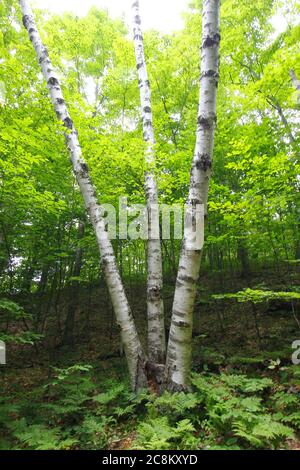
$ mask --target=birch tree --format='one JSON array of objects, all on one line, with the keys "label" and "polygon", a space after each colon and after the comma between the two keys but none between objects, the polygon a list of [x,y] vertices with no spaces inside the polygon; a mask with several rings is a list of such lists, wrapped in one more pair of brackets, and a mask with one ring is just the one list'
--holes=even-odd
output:
[{"label": "birch tree", "polygon": [[[219,74],[220,15],[220,0],[204,0],[203,5],[200,92],[195,148],[190,177],[190,186],[187,204],[192,214],[192,218],[196,216],[196,205],[203,205],[205,213],[207,212],[207,203],[209,184],[211,173],[214,142],[214,134],[216,122],[216,103]],[[186,235],[183,241],[176,283],[172,313],[172,317],[168,347],[166,365],[167,387],[172,390],[183,390],[189,387],[190,381],[193,312],[197,286],[199,276],[202,250],[190,249]]]},{"label": "birch tree", "polygon": [[147,204],[148,216],[147,266],[148,270],[147,293],[148,335],[148,350],[149,362],[162,364],[165,360],[165,343],[164,312],[162,296],[162,255],[161,251],[157,186],[154,173],[155,169],[155,155],[154,148],[155,142],[151,104],[151,93],[144,51],[143,36],[141,25],[141,20],[138,0],[136,0],[132,5],[134,45],[139,88],[143,130],[143,137],[146,145],[145,156],[146,171],[144,177],[144,184]]},{"label": "birch tree", "polygon": [[294,71],[295,70],[290,70],[290,75],[293,85],[297,92],[297,103],[300,104],[300,81],[297,77]]},{"label": "birch tree", "polygon": [[[90,176],[88,167],[83,157],[77,133],[64,99],[58,77],[54,70],[46,48],[42,42],[28,0],[19,0],[23,15],[23,22],[34,48],[50,93],[52,103],[58,118],[64,124],[66,141],[74,173],[94,229],[100,253],[102,267],[120,329],[128,364],[132,386],[135,390],[147,385],[147,373],[150,380],[148,365],[163,364],[165,354],[163,306],[161,295],[162,283],[162,270],[157,187],[154,175],[155,161],[154,146],[155,142],[152,116],[150,87],[145,60],[138,1],[132,4],[134,22],[133,26],[137,71],[138,69],[144,140],[146,145],[145,156],[146,167],[144,181],[149,218],[148,265],[148,280],[147,295],[149,330],[148,338],[150,362],[146,359],[138,336],[130,308],[118,270],[112,245],[105,227],[104,211],[97,199],[95,188]],[[203,7],[203,28],[200,96],[195,150],[191,172],[188,206],[192,219],[196,217],[197,204],[201,204],[206,208],[211,167],[216,117],[216,96],[218,81],[218,55],[220,38],[219,29],[219,20],[220,0],[205,0]],[[189,384],[193,309],[200,266],[201,250],[190,248],[188,236],[184,237],[176,285],[167,358],[167,384],[170,389],[186,389]],[[154,368],[154,376],[161,372],[162,367]]]},{"label": "birch tree", "polygon": [[78,133],[70,116],[67,105],[64,99],[59,79],[52,65],[47,49],[42,41],[28,0],[19,0],[23,18],[23,22],[36,53],[43,75],[48,87],[52,103],[58,119],[65,127],[66,144],[69,152],[74,174],[81,192],[85,205],[93,226],[99,248],[102,267],[114,309],[117,321],[120,327],[122,339],[127,359],[132,388],[136,389],[146,386],[147,382],[145,372],[145,358],[139,338],[137,333],[132,314],[118,270],[112,245],[105,227],[104,212],[97,199],[95,188],[90,176],[88,167],[83,157],[78,137]]}]

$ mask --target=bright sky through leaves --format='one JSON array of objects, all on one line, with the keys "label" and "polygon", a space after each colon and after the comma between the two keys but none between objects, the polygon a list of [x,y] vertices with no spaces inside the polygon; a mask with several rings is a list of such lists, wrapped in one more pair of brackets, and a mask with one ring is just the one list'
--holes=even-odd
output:
[{"label": "bright sky through leaves", "polygon": [[[140,5],[144,29],[149,29],[153,28],[161,31],[168,32],[182,28],[183,24],[181,13],[187,11],[189,0],[141,0]],[[86,14],[89,9],[93,6],[106,9],[114,17],[124,16],[128,24],[130,20],[131,6],[132,0],[43,0],[34,0],[33,5],[39,8],[47,9],[53,12],[71,11],[81,16]]]}]

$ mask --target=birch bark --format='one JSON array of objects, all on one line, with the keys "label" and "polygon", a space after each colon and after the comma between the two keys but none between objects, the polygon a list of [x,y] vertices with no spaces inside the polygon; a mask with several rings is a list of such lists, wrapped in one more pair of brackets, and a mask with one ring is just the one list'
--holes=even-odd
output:
[{"label": "birch bark", "polygon": [[[200,92],[195,150],[192,165],[190,179],[190,186],[187,204],[192,214],[196,212],[196,204],[202,204],[206,213],[209,183],[211,172],[214,141],[214,133],[216,122],[216,103],[219,74],[220,15],[220,0],[204,0],[203,5]],[[191,352],[193,312],[200,266],[202,250],[188,249],[187,240],[184,236],[180,258],[175,291],[169,340],[167,352],[166,373],[167,387],[171,390],[186,390],[190,384]]]},{"label": "birch bark", "polygon": [[294,86],[300,95],[300,80],[298,80],[297,76],[294,71],[295,70],[290,70],[290,76],[292,80]]},{"label": "birch bark", "polygon": [[102,266],[116,316],[120,329],[127,359],[131,382],[133,389],[138,389],[147,385],[145,373],[145,360],[143,351],[139,340],[130,308],[118,270],[112,245],[105,227],[102,208],[97,199],[95,190],[90,176],[88,167],[83,158],[77,132],[68,111],[62,92],[58,77],[54,70],[46,48],[43,44],[28,0],[19,0],[23,16],[23,22],[34,48],[50,93],[52,103],[56,112],[57,118],[65,125],[66,144],[69,152],[73,170],[88,212],[93,225],[100,253]]},{"label": "birch bark", "polygon": [[290,76],[293,84],[295,88],[298,93],[297,100],[298,104],[300,104],[300,81],[297,77],[294,71],[295,70],[290,70]]},{"label": "birch bark", "polygon": [[148,324],[148,351],[149,361],[153,363],[161,364],[165,362],[165,344],[164,313],[162,295],[162,256],[160,238],[158,199],[157,185],[154,173],[155,165],[155,156],[154,147],[155,141],[153,125],[153,119],[151,107],[151,93],[146,64],[144,51],[143,36],[141,26],[141,20],[138,0],[135,0],[132,5],[134,44],[139,87],[143,129],[143,137],[146,144],[145,158],[146,168],[144,179],[144,183],[148,214],[148,231],[147,254],[148,279],[147,284],[147,302]]}]

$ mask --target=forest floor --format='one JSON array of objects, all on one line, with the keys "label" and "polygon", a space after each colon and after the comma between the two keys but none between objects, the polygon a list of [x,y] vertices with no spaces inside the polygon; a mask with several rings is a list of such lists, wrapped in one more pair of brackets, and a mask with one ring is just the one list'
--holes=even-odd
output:
[{"label": "forest floor", "polygon": [[[300,331],[297,320],[288,303],[279,301],[260,306],[256,320],[251,307],[233,302],[212,301],[209,293],[230,290],[229,281],[221,288],[213,277],[201,288],[195,311],[195,329],[193,337],[193,388],[191,393],[171,395],[166,393],[160,397],[151,396],[147,392],[134,396],[129,389],[125,359],[119,355],[119,335],[117,327],[111,319],[112,312],[105,295],[105,289],[94,289],[88,303],[82,292],[82,305],[89,305],[89,324],[82,329],[84,309],[78,311],[75,347],[70,349],[52,343],[57,336],[55,317],[51,316],[47,321],[48,332],[52,330],[43,343],[33,347],[19,345],[9,352],[7,367],[0,369],[1,387],[0,408],[0,449],[130,449],[220,449],[283,448],[300,450],[300,365],[292,365],[292,342],[300,339]],[[144,304],[145,298],[142,288],[130,287],[138,329],[143,333],[145,326]],[[248,281],[230,278],[231,291],[247,286],[261,286],[261,275]],[[165,287],[165,311],[171,311],[172,287]],[[274,290],[283,288],[277,276],[268,280]],[[205,289],[209,295],[201,294]]]}]

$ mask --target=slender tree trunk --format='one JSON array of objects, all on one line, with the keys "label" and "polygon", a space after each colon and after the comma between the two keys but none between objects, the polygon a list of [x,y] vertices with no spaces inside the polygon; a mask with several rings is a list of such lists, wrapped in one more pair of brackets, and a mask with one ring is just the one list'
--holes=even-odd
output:
[{"label": "slender tree trunk", "polygon": [[120,327],[128,364],[132,387],[135,389],[146,386],[145,365],[145,357],[139,340],[130,308],[118,270],[112,245],[105,229],[102,207],[97,201],[96,192],[90,177],[88,167],[83,158],[77,132],[69,114],[62,92],[60,84],[49,57],[48,52],[41,40],[28,0],[19,0],[23,16],[23,23],[28,32],[50,92],[52,102],[58,118],[64,125],[66,129],[66,142],[69,151],[74,173],[95,231],[100,253],[103,271],[114,308],[117,320]]},{"label": "slender tree trunk", "polygon": [[[295,236],[296,240],[295,245],[295,259],[298,260],[300,259],[300,241],[299,237],[300,231],[300,223],[297,223],[297,227],[298,229]],[[299,217],[298,214],[297,217]]]},{"label": "slender tree trunk", "polygon": [[297,77],[294,71],[295,70],[290,70],[290,76],[293,84],[295,88],[298,93],[298,98],[297,100],[299,105],[300,103],[300,81]]},{"label": "slender tree trunk", "polygon": [[[79,287],[78,280],[71,280],[70,291],[70,296],[67,314],[64,330],[62,342],[63,345],[67,345],[74,346],[74,331],[76,311],[78,303],[79,297]],[[76,250],[75,257],[74,266],[72,272],[72,277],[78,278],[80,276],[82,263],[83,250],[81,246],[78,246]],[[84,223],[80,221],[78,229],[78,241],[79,245],[84,235]]]},{"label": "slender tree trunk", "polygon": [[143,127],[143,136],[146,144],[145,159],[146,163],[145,180],[144,182],[148,213],[148,232],[147,255],[148,274],[147,291],[148,335],[148,350],[149,360],[154,363],[162,364],[165,360],[165,345],[164,314],[162,294],[163,277],[162,272],[162,255],[161,250],[157,186],[154,173],[155,165],[153,119],[151,107],[151,94],[145,59],[139,7],[139,1],[137,0],[132,4],[133,22],[133,28],[136,64],[138,73]]},{"label": "slender tree trunk", "polygon": [[294,143],[295,141],[295,139],[290,127],[290,126],[286,118],[282,108],[279,103],[280,102],[277,102],[276,107],[278,113],[285,128],[286,128],[290,142],[290,143]]},{"label": "slender tree trunk", "polygon": [[289,140],[292,145],[295,141],[295,139],[290,126],[286,118],[283,110],[278,100],[272,96],[268,96],[267,99],[268,103],[276,110],[281,120],[281,121],[285,128],[287,132],[289,139]]},{"label": "slender tree trunk", "polygon": [[237,256],[241,266],[241,274],[242,278],[246,279],[249,278],[250,272],[250,266],[247,247],[244,238],[239,238],[237,244]]},{"label": "slender tree trunk", "polygon": [[[216,102],[219,73],[219,54],[220,34],[219,30],[220,16],[220,0],[203,0],[202,52],[201,59],[200,95],[195,150],[191,172],[189,196],[187,201],[189,209],[194,217],[197,204],[203,204],[206,213],[209,183],[211,172],[213,148],[214,144],[214,133],[216,122]],[[166,371],[167,387],[171,390],[184,390],[188,388],[190,383],[191,354],[193,311],[200,266],[202,250],[191,250],[185,235],[183,242],[175,291],[169,340],[167,354]]]},{"label": "slender tree trunk", "polygon": [[34,258],[29,257],[27,266],[26,266],[23,274],[22,275],[22,291],[27,294],[30,294],[31,290],[32,281],[34,277],[35,268],[36,264],[36,259]]},{"label": "slender tree trunk", "polygon": [[42,297],[46,289],[48,280],[49,271],[49,267],[50,267],[49,263],[45,263],[42,267],[42,269],[40,281],[38,286],[37,293],[39,297]]}]

